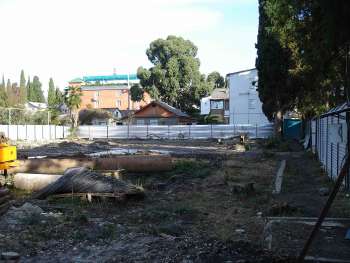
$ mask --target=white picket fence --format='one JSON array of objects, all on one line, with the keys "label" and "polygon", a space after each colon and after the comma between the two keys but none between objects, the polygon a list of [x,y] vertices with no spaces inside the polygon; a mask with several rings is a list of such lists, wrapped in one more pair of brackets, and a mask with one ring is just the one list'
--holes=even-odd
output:
[{"label": "white picket fence", "polygon": [[80,126],[77,135],[81,138],[99,139],[103,138],[126,139],[134,139],[132,138],[145,139],[151,138],[158,139],[197,139],[220,138],[229,138],[245,133],[251,138],[267,138],[271,136],[273,132],[273,124],[259,125],[253,125],[249,124],[245,125],[234,125],[155,125],[132,125],[110,126]]},{"label": "white picket fence", "polygon": [[52,125],[0,125],[0,132],[3,132],[6,136],[12,140],[17,140],[38,141],[47,141],[66,138],[69,134],[69,127]]}]

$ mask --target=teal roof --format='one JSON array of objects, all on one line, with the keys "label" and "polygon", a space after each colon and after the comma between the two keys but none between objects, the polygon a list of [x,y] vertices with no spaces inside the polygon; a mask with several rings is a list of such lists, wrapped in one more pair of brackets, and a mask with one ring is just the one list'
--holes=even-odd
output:
[{"label": "teal roof", "polygon": [[85,82],[100,81],[105,81],[122,80],[126,80],[124,81],[131,80],[138,80],[137,75],[135,74],[112,74],[114,75],[110,75],[92,76],[84,76],[83,79]]}]

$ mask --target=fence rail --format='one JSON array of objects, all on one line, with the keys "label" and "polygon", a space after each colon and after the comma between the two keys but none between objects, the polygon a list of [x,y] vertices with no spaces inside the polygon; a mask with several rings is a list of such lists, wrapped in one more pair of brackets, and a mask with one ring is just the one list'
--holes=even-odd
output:
[{"label": "fence rail", "polygon": [[271,136],[273,131],[273,127],[271,124],[263,125],[252,125],[246,124],[248,125],[168,125],[132,125],[110,126],[80,126],[77,135],[81,138],[101,138],[130,139],[135,138],[146,139],[150,138],[161,139],[190,139],[227,138],[235,136],[243,133],[247,134],[250,138],[266,138]]},{"label": "fence rail", "polygon": [[[312,151],[317,154],[318,159],[322,164],[325,171],[332,180],[336,179],[343,165],[345,157],[349,149],[350,138],[349,133],[348,121],[350,118],[350,109],[347,111],[335,112],[326,114],[317,118],[314,118],[311,122],[310,134]],[[350,190],[350,173],[349,170],[345,179],[344,185],[347,190]]]},{"label": "fence rail", "polygon": [[48,125],[0,125],[0,132],[4,133],[6,137],[10,138],[12,140],[18,140],[39,141],[61,139],[67,138],[69,134],[69,127],[64,126]]}]

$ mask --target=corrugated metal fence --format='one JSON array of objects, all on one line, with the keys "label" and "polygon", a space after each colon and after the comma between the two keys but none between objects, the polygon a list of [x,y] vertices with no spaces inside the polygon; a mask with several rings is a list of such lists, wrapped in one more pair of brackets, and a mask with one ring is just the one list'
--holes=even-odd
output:
[{"label": "corrugated metal fence", "polygon": [[[345,156],[348,152],[350,139],[348,126],[350,118],[350,109],[345,105],[341,105],[325,114],[313,119],[311,122],[311,134],[312,148],[313,152],[317,154],[318,158],[323,165],[324,169],[332,180],[336,179],[342,167]],[[350,190],[350,174],[348,170],[348,175],[346,176],[344,184],[346,189]]]},{"label": "corrugated metal fence", "polygon": [[150,138],[159,139],[197,139],[220,138],[227,138],[239,135],[239,134],[246,133],[251,138],[266,138],[272,136],[273,128],[272,124],[262,125],[252,125],[248,124],[246,125],[168,125],[132,125],[110,126],[80,126],[77,135],[81,138],[109,138],[124,139],[133,138],[146,139]]},{"label": "corrugated metal fence", "polygon": [[0,125],[0,132],[4,132],[6,136],[12,140],[18,140],[39,141],[46,141],[58,139],[62,139],[66,138],[69,134],[69,127],[52,125]]}]

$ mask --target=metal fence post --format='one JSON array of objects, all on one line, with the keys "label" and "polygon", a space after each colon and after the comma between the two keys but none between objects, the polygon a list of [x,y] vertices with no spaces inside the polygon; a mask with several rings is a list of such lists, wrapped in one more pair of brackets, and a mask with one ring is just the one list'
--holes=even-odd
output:
[{"label": "metal fence post", "polygon": [[[347,141],[346,154],[349,154],[350,144],[350,113],[348,110],[346,113],[347,135]],[[345,178],[345,186],[346,190],[348,190],[350,189],[349,170],[348,168]]]},{"label": "metal fence post", "polygon": [[331,179],[333,179],[333,143],[331,143],[331,164],[330,162],[331,170],[330,171]]},{"label": "metal fence post", "polygon": [[257,140],[258,136],[258,126],[256,122],[256,135],[255,137]]},{"label": "metal fence post", "polygon": [[149,124],[146,124],[146,138],[150,137],[149,136]]},{"label": "metal fence post", "polygon": [[191,138],[191,125],[189,125],[189,138]]},{"label": "metal fence post", "polygon": [[337,176],[339,173],[339,143],[337,143],[337,158],[336,156],[337,164]]},{"label": "metal fence post", "polygon": [[109,138],[109,125],[107,124],[106,128],[107,136],[107,141]]},{"label": "metal fence post", "polygon": [[326,170],[328,174],[328,158],[329,160],[328,155],[328,138],[329,140],[328,131],[329,122],[329,118],[327,115],[326,119],[327,117],[326,122],[326,156],[325,154],[326,162]]},{"label": "metal fence post", "polygon": [[128,122],[127,131],[127,139],[129,139],[129,124]]},{"label": "metal fence post", "polygon": [[213,124],[211,124],[210,128],[211,126],[211,138],[213,138]]},{"label": "metal fence post", "polygon": [[168,125],[168,139],[170,139],[170,125]]}]

